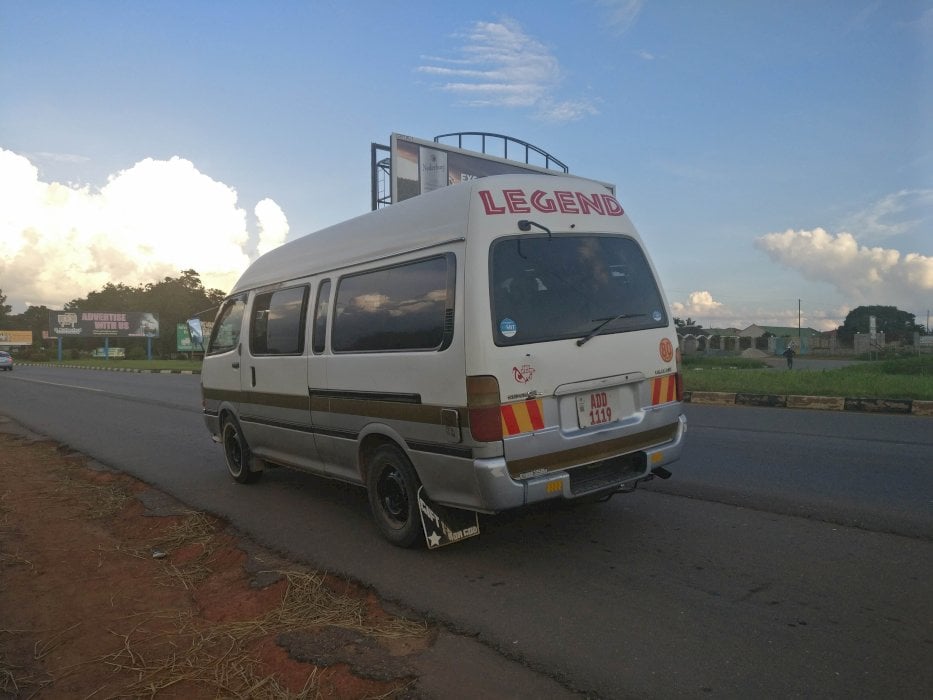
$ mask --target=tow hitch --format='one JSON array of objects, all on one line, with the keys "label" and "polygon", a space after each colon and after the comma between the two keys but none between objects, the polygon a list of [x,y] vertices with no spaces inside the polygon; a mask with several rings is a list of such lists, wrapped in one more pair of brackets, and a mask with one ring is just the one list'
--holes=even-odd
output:
[{"label": "tow hitch", "polygon": [[672,476],[672,472],[661,466],[657,466],[659,467],[655,467],[651,470],[651,474],[658,477],[662,479],[668,479]]}]

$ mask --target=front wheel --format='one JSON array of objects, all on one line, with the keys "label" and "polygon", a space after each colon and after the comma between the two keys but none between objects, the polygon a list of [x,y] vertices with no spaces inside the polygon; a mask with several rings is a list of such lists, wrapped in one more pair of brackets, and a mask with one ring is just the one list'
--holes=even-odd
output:
[{"label": "front wheel", "polygon": [[420,482],[411,464],[405,455],[395,445],[384,445],[375,450],[369,462],[367,473],[367,488],[370,505],[377,526],[381,534],[394,545],[402,547],[411,547],[421,540],[423,533],[417,498]]},{"label": "front wheel", "polygon": [[224,420],[222,431],[222,441],[225,459],[228,470],[233,479],[239,483],[245,484],[254,482],[262,476],[262,471],[251,471],[249,467],[251,460],[251,452],[240,427],[235,418],[230,417]]}]

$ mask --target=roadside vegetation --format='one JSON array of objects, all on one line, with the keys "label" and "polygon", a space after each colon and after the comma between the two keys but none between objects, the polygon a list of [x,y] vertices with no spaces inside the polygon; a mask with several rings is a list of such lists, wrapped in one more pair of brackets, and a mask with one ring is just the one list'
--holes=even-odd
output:
[{"label": "roadside vegetation", "polygon": [[686,391],[710,391],[778,395],[808,395],[900,399],[933,400],[933,354],[906,358],[875,360],[837,369],[812,369],[796,368],[788,371],[784,366],[773,367],[759,359],[735,357],[706,357],[690,356],[684,359],[684,383]]},{"label": "roadside vegetation", "polygon": [[[756,358],[689,356],[683,359],[685,391],[707,391],[778,395],[808,395],[899,399],[933,400],[933,354],[906,358],[865,361],[848,367],[836,369],[785,368],[782,358],[776,367],[778,358],[771,358],[771,364]],[[109,359],[81,358],[42,362],[51,366],[85,367],[160,372],[201,371],[201,359],[147,360]]]}]

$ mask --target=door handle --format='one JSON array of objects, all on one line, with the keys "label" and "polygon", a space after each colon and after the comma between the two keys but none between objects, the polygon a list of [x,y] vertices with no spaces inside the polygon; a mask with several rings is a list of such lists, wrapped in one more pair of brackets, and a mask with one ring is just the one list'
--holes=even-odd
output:
[{"label": "door handle", "polygon": [[231,364],[231,367],[235,369],[239,369],[240,365],[240,361],[236,361]]}]

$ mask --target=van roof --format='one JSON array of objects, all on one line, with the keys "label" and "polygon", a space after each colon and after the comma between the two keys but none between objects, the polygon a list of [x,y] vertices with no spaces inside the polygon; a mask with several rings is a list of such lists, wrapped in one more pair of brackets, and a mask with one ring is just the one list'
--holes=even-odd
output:
[{"label": "van roof", "polygon": [[265,254],[252,263],[232,288],[231,294],[342,268],[362,262],[421,249],[448,241],[465,238],[472,199],[476,189],[534,188],[559,189],[570,179],[577,188],[583,182],[594,185],[599,191],[607,191],[603,183],[567,175],[514,174],[490,176],[448,186],[354,218],[293,240]]}]

